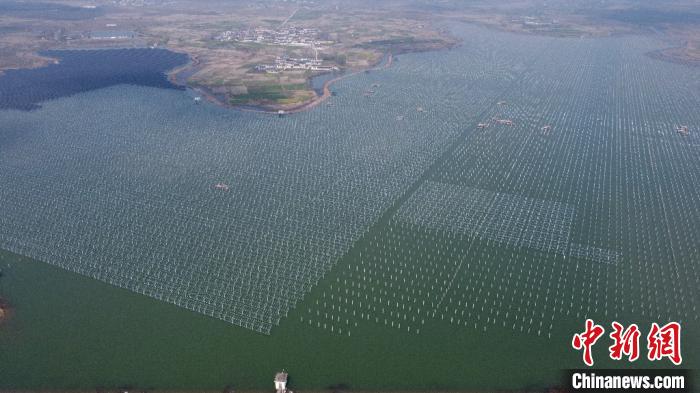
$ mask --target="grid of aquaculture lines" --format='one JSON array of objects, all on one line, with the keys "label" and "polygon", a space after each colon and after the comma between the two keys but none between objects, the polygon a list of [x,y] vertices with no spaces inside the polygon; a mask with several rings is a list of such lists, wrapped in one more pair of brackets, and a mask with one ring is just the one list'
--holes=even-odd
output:
[{"label": "grid of aquaculture lines", "polygon": [[[468,30],[462,47],[444,56],[417,55],[415,68],[428,63],[438,72],[457,67],[444,77],[458,79],[448,86],[440,86],[439,93],[449,111],[453,101],[463,103],[475,94],[483,99],[481,109],[465,117],[458,137],[404,196],[397,208],[388,212],[351,251],[352,257],[338,266],[328,284],[320,286],[312,302],[301,311],[300,322],[346,336],[372,323],[419,335],[433,322],[486,331],[492,327],[548,337],[571,332],[557,327],[584,318],[663,321],[696,319],[700,280],[700,182],[700,110],[700,70],[662,62],[644,56],[659,44],[636,38],[584,39],[525,38],[497,33],[486,37],[477,30]],[[685,124],[696,132],[683,132]]]},{"label": "grid of aquaculture lines", "polygon": [[[334,87],[338,94],[313,111],[277,118],[194,104],[184,92],[121,85],[53,101],[34,112],[0,111],[0,247],[263,333],[268,333],[305,297],[309,299],[299,313],[300,323],[347,336],[361,324],[380,325],[419,335],[428,321],[482,330],[494,326],[551,337],[560,321],[592,316],[615,318],[640,315],[659,320],[697,318],[700,229],[700,124],[698,70],[645,57],[658,44],[640,38],[568,39],[517,36],[463,27],[464,44],[450,51],[404,55],[390,69],[349,77]],[[689,134],[677,131],[688,124]]]},{"label": "grid of aquaculture lines", "polygon": [[0,247],[27,256],[259,332],[267,334],[335,264],[393,201],[425,171],[455,133],[457,128],[444,126],[430,134],[424,132],[428,125],[442,123],[437,115],[403,108],[402,129],[390,128],[402,114],[375,110],[361,93],[368,82],[361,77],[341,88],[344,95],[337,98],[338,105],[283,118],[244,113],[208,105],[196,105],[184,92],[122,85],[43,103],[43,108],[35,111],[0,111]]}]

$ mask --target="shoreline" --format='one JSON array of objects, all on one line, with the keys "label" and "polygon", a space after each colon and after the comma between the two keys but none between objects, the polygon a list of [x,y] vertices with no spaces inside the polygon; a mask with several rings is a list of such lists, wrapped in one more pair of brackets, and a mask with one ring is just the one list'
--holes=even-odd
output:
[{"label": "shoreline", "polygon": [[684,46],[674,46],[650,51],[644,54],[653,59],[669,63],[683,65],[691,67],[700,67],[700,57],[687,56],[683,56],[683,51],[687,48]]},{"label": "shoreline", "polygon": [[[387,51],[377,62],[368,68],[362,69],[352,70],[329,80],[325,81],[322,87],[322,94],[318,95],[314,90],[314,98],[310,100],[291,107],[277,106],[268,107],[256,105],[232,105],[221,100],[223,99],[204,87],[189,85],[186,80],[188,77],[182,78],[183,74],[196,72],[201,64],[199,60],[196,56],[192,56],[190,62],[184,65],[178,67],[166,73],[168,80],[175,85],[182,87],[189,88],[195,91],[212,104],[226,108],[249,112],[278,115],[280,111],[284,111],[284,114],[290,114],[297,113],[309,110],[317,106],[333,95],[330,88],[334,83],[344,79],[361,73],[375,70],[388,69],[393,63],[393,53]],[[387,64],[381,65],[385,58]],[[312,78],[323,74],[312,76]]]}]

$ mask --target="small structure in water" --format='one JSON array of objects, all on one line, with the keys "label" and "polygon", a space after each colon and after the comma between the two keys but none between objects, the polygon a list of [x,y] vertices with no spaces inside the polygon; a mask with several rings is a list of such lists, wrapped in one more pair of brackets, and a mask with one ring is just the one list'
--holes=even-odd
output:
[{"label": "small structure in water", "polygon": [[279,393],[293,393],[293,392],[287,389],[286,386],[288,375],[289,374],[284,371],[283,371],[276,373],[274,381],[275,385],[276,392]]},{"label": "small structure in water", "polygon": [[10,308],[9,304],[0,297],[0,323],[6,318],[9,316]]},{"label": "small structure in water", "polygon": [[230,189],[230,187],[226,184],[222,182],[220,182],[214,185],[214,189],[219,190],[225,191],[229,191]]},{"label": "small structure in water", "polygon": [[495,120],[497,124],[512,126],[514,125],[514,122],[512,120],[508,119],[497,119]]},{"label": "small structure in water", "polygon": [[194,100],[195,104],[199,104],[201,102],[202,98],[200,96],[196,96],[195,98],[194,96]]}]

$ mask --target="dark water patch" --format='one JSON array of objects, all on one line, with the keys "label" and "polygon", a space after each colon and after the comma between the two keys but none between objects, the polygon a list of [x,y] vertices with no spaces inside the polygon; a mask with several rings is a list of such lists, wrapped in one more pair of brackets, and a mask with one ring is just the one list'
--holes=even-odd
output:
[{"label": "dark water patch", "polygon": [[61,4],[52,3],[34,2],[6,1],[0,1],[0,15],[12,16],[21,18],[44,19],[77,20],[88,19],[103,15],[104,11],[99,7],[89,8],[91,7],[78,7]]},{"label": "dark water patch", "polygon": [[0,109],[13,109],[30,110],[38,108],[40,102],[119,84],[129,84],[163,88],[180,88],[168,81],[165,72],[188,61],[187,55],[160,49],[111,49],[109,50],[84,50],[48,51],[41,54],[60,60],[57,64],[35,69],[10,70],[0,77]]},{"label": "dark water patch", "polygon": [[341,71],[334,71],[314,76],[311,80],[311,85],[314,90],[319,96],[323,94],[323,87],[326,82],[336,78],[343,75],[345,73]]}]

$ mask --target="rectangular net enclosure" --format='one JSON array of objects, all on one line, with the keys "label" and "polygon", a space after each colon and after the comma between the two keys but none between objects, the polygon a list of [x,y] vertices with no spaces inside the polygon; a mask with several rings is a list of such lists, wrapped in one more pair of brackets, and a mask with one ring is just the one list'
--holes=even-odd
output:
[{"label": "rectangular net enclosure", "polygon": [[494,241],[516,247],[523,247],[605,263],[616,263],[620,252],[570,243],[573,220],[575,216],[575,209],[571,206],[557,202],[546,201],[525,197],[500,193],[466,186],[427,181],[420,187],[398,211],[395,218],[400,221],[455,233],[461,233]]}]

